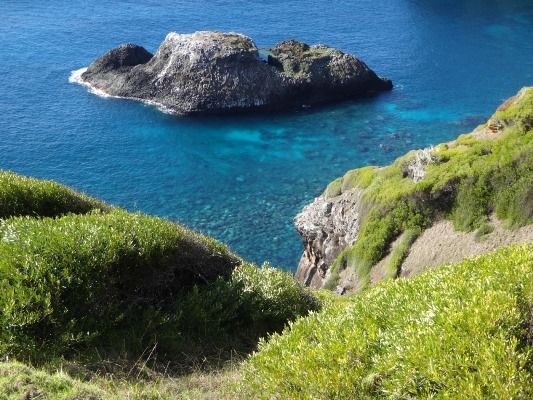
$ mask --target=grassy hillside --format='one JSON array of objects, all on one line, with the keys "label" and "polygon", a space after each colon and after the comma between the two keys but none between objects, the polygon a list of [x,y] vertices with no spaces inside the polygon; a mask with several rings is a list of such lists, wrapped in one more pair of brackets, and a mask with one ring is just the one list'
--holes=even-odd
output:
[{"label": "grassy hillside", "polygon": [[533,244],[502,249],[494,253],[428,272],[410,280],[402,279],[384,282],[352,298],[333,301],[322,311],[297,321],[281,335],[277,334],[261,344],[260,349],[244,366],[242,383],[239,389],[242,398],[269,399],[332,399],[377,398],[406,399],[413,398],[530,399],[533,395],[533,338],[532,334],[533,284]]},{"label": "grassy hillside", "polygon": [[246,352],[254,348],[259,337],[283,328],[286,322],[318,308],[318,301],[292,279],[291,275],[266,265],[261,268],[246,263],[219,242],[162,219],[111,208],[58,184],[20,177],[10,173],[0,173],[0,192],[3,198],[0,226],[0,358],[8,357],[39,364],[47,364],[58,359],[91,361],[107,359],[133,362],[149,352],[152,364],[180,368],[193,364],[215,355],[222,361],[235,352]]},{"label": "grassy hillside", "polygon": [[[406,231],[412,244],[418,234],[442,217],[453,220],[455,229],[460,231],[487,230],[486,223],[493,212],[511,228],[533,223],[533,88],[525,88],[503,105],[486,124],[452,142],[428,149],[411,152],[385,167],[366,167],[349,172],[329,185],[325,193],[326,197],[333,197],[355,187],[364,188],[361,229],[356,243],[342,252],[332,266],[334,279],[343,268],[354,268],[362,282],[368,281],[370,269],[386,255],[392,242]],[[396,257],[394,264],[390,266],[392,277],[401,263],[401,258]],[[329,286],[334,286],[334,282],[329,282]],[[407,252],[409,243],[403,252]]]},{"label": "grassy hillside", "polygon": [[[352,296],[337,297],[328,291],[313,293],[301,287],[290,274],[265,264],[260,268],[246,262],[215,240],[165,220],[112,207],[56,183],[0,173],[0,400],[41,398],[79,400],[115,399],[238,398],[248,399],[463,398],[531,399],[533,394],[533,244],[512,247],[425,273],[411,280],[388,280]],[[354,246],[345,250],[334,263],[337,270],[352,266],[363,280],[399,237],[387,266],[394,276],[417,236],[437,219],[450,218],[458,230],[489,232],[488,217],[495,214],[511,228],[533,222],[533,89],[527,88],[503,105],[485,125],[455,141],[422,151],[412,152],[385,168],[367,167],[350,172],[327,187],[326,196],[335,196],[356,186],[365,189],[361,232]],[[256,348],[260,348],[241,364],[240,360]]]},{"label": "grassy hillside", "polygon": [[51,217],[61,215],[68,213],[86,213],[92,210],[97,209],[105,211],[110,208],[104,203],[80,193],[78,193],[67,187],[52,181],[40,180],[15,174],[11,172],[4,171],[0,171],[0,218],[25,215],[47,217]]},{"label": "grassy hillside", "polygon": [[[501,249],[493,253],[428,272],[415,278],[386,281],[352,297],[338,297],[326,292],[320,294],[324,305],[323,309],[293,323],[282,332],[261,343],[259,350],[237,370],[231,369],[208,373],[195,373],[186,377],[178,377],[150,370],[142,358],[136,365],[117,374],[91,374],[86,367],[66,364],[34,368],[15,362],[0,362],[0,399],[38,398],[91,400],[102,399],[158,399],[227,398],[252,399],[458,398],[530,399],[533,394],[532,310],[533,306],[533,244]],[[278,299],[272,287],[269,292]]]}]

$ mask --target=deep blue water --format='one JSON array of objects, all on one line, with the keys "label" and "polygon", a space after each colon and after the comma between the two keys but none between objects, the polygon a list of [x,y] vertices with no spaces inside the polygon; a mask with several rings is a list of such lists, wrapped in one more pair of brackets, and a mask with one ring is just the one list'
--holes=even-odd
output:
[{"label": "deep blue water", "polygon": [[[296,213],[323,190],[326,184],[349,169],[368,164],[384,164],[410,149],[449,140],[471,129],[522,86],[533,84],[533,1],[510,0],[373,0],[285,1],[278,0],[172,1],[104,1],[0,1],[0,168],[59,181],[118,205],[177,220],[228,243],[239,254],[258,263],[266,260],[285,268],[294,269],[301,252],[301,243],[291,224]],[[87,92],[83,87],[67,83],[71,71],[87,65],[96,56],[120,43],[135,42],[153,51],[171,30],[184,33],[199,30],[233,30],[251,35],[259,46],[268,46],[291,36],[311,43],[322,42],[356,54],[380,74],[393,79],[395,90],[375,98],[285,115],[262,115],[204,119],[176,118],[136,102],[100,98]]]}]

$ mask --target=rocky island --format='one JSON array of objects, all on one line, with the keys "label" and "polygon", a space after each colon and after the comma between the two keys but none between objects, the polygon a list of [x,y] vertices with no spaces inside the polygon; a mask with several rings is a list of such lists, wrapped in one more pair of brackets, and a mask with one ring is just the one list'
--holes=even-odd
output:
[{"label": "rocky island", "polygon": [[121,45],[105,53],[90,64],[88,68],[80,70],[73,80],[106,95],[145,101],[174,114],[200,114],[238,112],[256,110],[283,110],[301,106],[320,104],[351,99],[392,88],[392,81],[378,76],[363,62],[354,56],[324,45],[310,45],[294,40],[286,40],[261,53],[251,38],[242,34],[202,31],[188,34],[169,33],[154,55],[142,47],[134,44]]}]

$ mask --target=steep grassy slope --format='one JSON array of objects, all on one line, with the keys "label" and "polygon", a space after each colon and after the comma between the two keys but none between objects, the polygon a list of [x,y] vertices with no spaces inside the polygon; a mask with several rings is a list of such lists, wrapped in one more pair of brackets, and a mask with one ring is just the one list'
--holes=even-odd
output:
[{"label": "steep grassy slope", "polygon": [[[260,351],[252,356],[237,373],[230,371],[187,378],[172,378],[167,375],[149,375],[142,360],[140,368],[130,370],[126,377],[112,375],[79,380],[53,367],[41,370],[10,362],[0,363],[0,391],[5,399],[41,398],[93,400],[102,399],[146,399],[233,398],[252,399],[457,398],[529,399],[533,394],[532,356],[533,262],[533,244],[501,249],[494,253],[431,271],[410,280],[402,279],[384,282],[358,295],[338,297],[322,292],[324,309],[291,324],[282,334],[276,334],[260,345]],[[268,291],[274,295],[277,285]]]},{"label": "steep grassy slope", "polygon": [[110,358],[134,361],[148,350],[152,359],[160,363],[183,365],[213,354],[223,359],[222,353],[252,350],[260,336],[282,328],[287,321],[318,307],[318,301],[291,278],[289,274],[268,266],[258,268],[243,261],[219,242],[162,219],[111,208],[57,184],[18,177],[12,174],[1,174],[0,191],[4,196],[2,215],[26,215],[0,218],[0,357],[8,356],[39,363],[47,363],[59,357],[70,359]]},{"label": "steep grassy slope", "polygon": [[[330,198],[355,188],[364,189],[360,230],[358,237],[353,246],[345,248],[332,265],[334,281],[340,270],[348,267],[356,270],[360,280],[368,282],[370,270],[389,252],[391,243],[403,233],[407,232],[411,242],[426,228],[439,219],[447,218],[452,220],[457,231],[472,231],[482,227],[493,213],[511,228],[533,223],[533,88],[524,88],[521,92],[503,104],[486,124],[477,128],[473,133],[460,136],[457,140],[434,148],[411,152],[385,167],[366,167],[348,172],[344,177],[332,182],[324,194]],[[401,258],[396,257],[390,268],[394,277],[401,265]]]},{"label": "steep grassy slope", "polygon": [[260,346],[260,350],[243,367],[243,382],[238,391],[242,398],[271,399],[369,399],[374,398],[409,399],[413,398],[530,399],[533,395],[533,338],[532,334],[533,286],[533,244],[502,249],[494,253],[428,272],[411,280],[403,279],[384,282],[354,297],[331,301],[325,309],[293,324],[280,335],[276,334]]}]

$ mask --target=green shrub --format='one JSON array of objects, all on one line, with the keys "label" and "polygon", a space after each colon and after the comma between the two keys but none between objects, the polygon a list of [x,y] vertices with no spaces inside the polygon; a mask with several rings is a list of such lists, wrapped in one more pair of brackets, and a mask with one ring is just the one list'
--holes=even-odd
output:
[{"label": "green shrub", "polygon": [[339,255],[337,260],[346,260],[344,263],[349,267],[355,268],[359,277],[363,280],[367,279],[369,273],[372,267],[384,257],[389,249],[392,242],[404,231],[411,230],[414,232],[420,232],[422,228],[426,227],[431,220],[431,216],[430,211],[426,209],[424,204],[417,210],[417,204],[413,202],[401,201],[397,201],[390,211],[382,211],[378,208],[373,209],[369,214],[360,232],[358,239],[353,246],[346,249]]},{"label": "green shrub", "polygon": [[85,215],[70,215],[55,219],[20,217],[0,221],[0,353],[14,355],[21,358],[45,356],[50,352],[65,355],[93,345],[107,352],[126,351],[140,351],[156,340],[158,330],[175,311],[171,307],[177,294],[198,284],[215,281],[219,276],[228,276],[240,261],[221,244],[174,224],[157,218],[116,210],[106,214],[95,212]]},{"label": "green shrub", "polygon": [[25,215],[47,217],[57,216],[68,213],[86,213],[94,209],[109,210],[108,206],[101,202],[79,193],[55,182],[35,179],[21,176],[10,172],[0,171],[0,218],[6,218],[12,216],[20,216]]},{"label": "green shrub", "polygon": [[469,398],[528,399],[533,396],[531,368],[533,357],[531,334],[531,315],[533,303],[533,244],[501,249],[494,253],[428,272],[412,279],[388,280],[354,297],[330,303],[323,311],[296,321],[280,335],[276,334],[260,344],[260,350],[247,361],[242,369],[243,380],[238,389],[240,398],[273,399],[296,398],[300,399],[409,398]]},{"label": "green shrub", "polygon": [[481,240],[487,235],[493,232],[494,230],[494,226],[488,222],[483,224],[476,230],[475,235],[476,240]]},{"label": "green shrub", "polygon": [[454,223],[454,228],[459,231],[471,231],[482,224],[487,221],[490,212],[489,203],[491,196],[490,190],[492,189],[488,183],[481,180],[477,180],[473,179],[467,179],[461,182],[458,186],[456,194],[456,205],[451,216]]},{"label": "green shrub", "polygon": [[[533,175],[527,171],[524,175],[516,178],[515,182],[509,182],[508,186],[499,192],[496,205],[496,213],[499,218],[509,221],[509,225],[515,227],[533,223]],[[533,165],[529,167],[533,169]]]},{"label": "green shrub", "polygon": [[260,268],[244,263],[223,245],[214,240],[162,219],[115,209],[105,213],[95,211],[81,215],[72,214],[55,218],[13,217],[0,221],[0,356],[8,355],[38,363],[59,357],[85,357],[91,355],[108,358],[136,358],[148,348],[154,348],[154,358],[185,364],[214,353],[254,350],[258,338],[282,329],[287,322],[318,308],[318,300],[297,283],[290,274],[266,265]]},{"label": "green shrub", "polygon": [[411,246],[418,237],[421,232],[420,228],[416,227],[417,228],[408,229],[402,234],[400,243],[393,249],[387,266],[386,268],[388,277],[394,278],[398,277],[401,269],[402,264],[406,257],[408,256]]},{"label": "green shrub", "polygon": [[311,311],[317,311],[320,306],[318,299],[296,281],[291,274],[266,264],[259,268],[251,264],[244,263],[233,271],[231,278],[227,280],[221,278],[206,286],[197,286],[190,292],[183,295],[177,302],[177,323],[190,352],[201,354],[229,349],[247,352],[256,348],[258,339],[270,333],[282,330],[287,323],[307,314]]},{"label": "green shrub", "polygon": [[277,329],[283,327],[286,321],[290,321],[309,312],[318,310],[319,306],[318,300],[309,290],[304,288],[293,278],[292,274],[266,264],[259,268],[251,264],[244,264],[233,271],[232,282],[236,285],[242,287],[244,300],[251,306],[251,318],[255,321],[264,321]]}]

